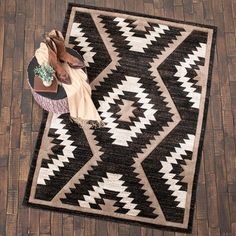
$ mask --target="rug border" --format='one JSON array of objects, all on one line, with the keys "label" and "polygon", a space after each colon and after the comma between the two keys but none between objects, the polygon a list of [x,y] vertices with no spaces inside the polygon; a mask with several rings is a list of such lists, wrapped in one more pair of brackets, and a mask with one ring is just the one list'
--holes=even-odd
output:
[{"label": "rug border", "polygon": [[205,99],[204,107],[202,124],[198,151],[192,190],[192,193],[190,207],[188,227],[186,228],[181,228],[177,227],[160,225],[118,218],[111,216],[99,215],[94,213],[84,212],[47,206],[39,204],[29,202],[29,198],[34,174],[38,155],[41,144],[44,131],[48,115],[48,112],[44,110],[43,111],[41,123],[34,150],[31,160],[31,164],[29,168],[28,178],[26,186],[23,200],[22,205],[31,207],[39,209],[52,210],[59,212],[69,213],[75,215],[87,216],[93,218],[98,218],[113,221],[119,223],[123,223],[127,222],[134,225],[151,227],[157,229],[162,229],[168,231],[180,232],[187,233],[191,233],[192,231],[194,213],[194,209],[196,201],[196,195],[197,191],[200,167],[202,159],[202,152],[205,133],[207,120],[207,115],[209,104],[210,92],[213,69],[214,60],[216,44],[217,27],[213,25],[209,25],[180,20],[173,19],[134,12],[115,9],[102,7],[91,6],[80,4],[72,3],[68,3],[67,9],[64,20],[63,25],[62,32],[65,37],[66,32],[72,7],[81,7],[98,10],[108,11],[145,17],[163,20],[172,22],[185,24],[207,28],[212,29],[213,33],[211,49],[209,62],[209,66],[206,96]]},{"label": "rug border", "polygon": [[110,8],[104,7],[98,7],[89,5],[74,3],[69,2],[68,5],[67,12],[66,12],[62,31],[63,35],[65,35],[68,24],[69,18],[72,8],[73,7],[81,7],[90,9],[99,10],[118,13],[128,14],[136,16],[146,17],[150,18],[157,19],[165,21],[168,21],[176,23],[186,24],[194,26],[202,27],[204,28],[213,29],[213,31],[217,31],[217,26],[213,25],[204,24],[202,23],[198,23],[190,21],[178,20],[172,18],[168,18],[159,16],[151,15],[143,13],[135,12],[124,10]]}]

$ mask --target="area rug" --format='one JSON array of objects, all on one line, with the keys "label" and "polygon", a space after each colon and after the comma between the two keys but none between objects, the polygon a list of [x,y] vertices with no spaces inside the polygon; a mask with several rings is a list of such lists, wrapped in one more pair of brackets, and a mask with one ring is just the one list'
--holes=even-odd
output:
[{"label": "area rug", "polygon": [[24,203],[30,206],[101,218],[183,232],[191,232],[198,175],[200,163],[209,94],[216,31],[216,27],[183,22],[128,12],[70,4],[67,11],[63,31],[68,47],[75,49],[82,55],[85,61],[92,90],[92,98],[101,117],[106,124],[103,128],[95,129],[88,124],[81,128],[70,121],[68,114],[58,115],[44,112],[41,126],[30,170]]}]

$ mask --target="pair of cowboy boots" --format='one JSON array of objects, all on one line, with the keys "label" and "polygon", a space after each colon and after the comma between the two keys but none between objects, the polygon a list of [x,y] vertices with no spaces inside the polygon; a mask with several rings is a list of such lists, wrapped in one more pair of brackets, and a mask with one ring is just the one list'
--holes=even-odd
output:
[{"label": "pair of cowboy boots", "polygon": [[44,41],[48,48],[48,59],[49,63],[53,68],[55,71],[56,76],[59,81],[66,84],[71,84],[71,80],[68,74],[62,65],[62,63],[67,63],[71,68],[80,69],[78,68],[83,68],[85,66],[83,62],[77,58],[73,56],[67,52],[65,47],[64,38],[61,32],[56,30],[54,30],[49,33],[46,36]]}]

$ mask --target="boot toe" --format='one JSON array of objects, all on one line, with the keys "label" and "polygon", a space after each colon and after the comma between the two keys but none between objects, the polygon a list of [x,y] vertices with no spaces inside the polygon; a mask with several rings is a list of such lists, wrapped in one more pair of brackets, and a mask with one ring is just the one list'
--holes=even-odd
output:
[{"label": "boot toe", "polygon": [[68,61],[68,63],[70,67],[75,69],[82,68],[84,67],[84,63],[82,61],[78,60],[75,60],[69,63]]},{"label": "boot toe", "polygon": [[71,84],[71,80],[68,74],[66,74],[62,77],[63,83],[70,85]]},{"label": "boot toe", "polygon": [[68,85],[72,83],[71,82],[70,78],[68,74],[61,74],[57,76],[58,79],[61,83],[68,84]]}]

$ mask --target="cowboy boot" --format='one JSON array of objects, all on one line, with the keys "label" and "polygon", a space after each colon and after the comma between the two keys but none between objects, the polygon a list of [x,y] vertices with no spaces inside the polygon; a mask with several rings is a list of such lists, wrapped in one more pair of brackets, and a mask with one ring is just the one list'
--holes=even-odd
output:
[{"label": "cowboy boot", "polygon": [[55,53],[55,48],[51,40],[47,37],[44,41],[48,48],[48,59],[49,63],[53,68],[55,71],[57,79],[61,82],[67,84],[71,84],[71,81],[68,74],[59,62],[57,56],[56,51]]},{"label": "cowboy boot", "polygon": [[48,35],[52,41],[53,41],[56,46],[57,50],[57,55],[58,59],[62,62],[67,62],[70,67],[73,68],[82,68],[85,66],[84,63],[84,62],[73,56],[67,52],[65,47],[64,38],[60,32],[56,30],[52,31],[48,34]]}]

